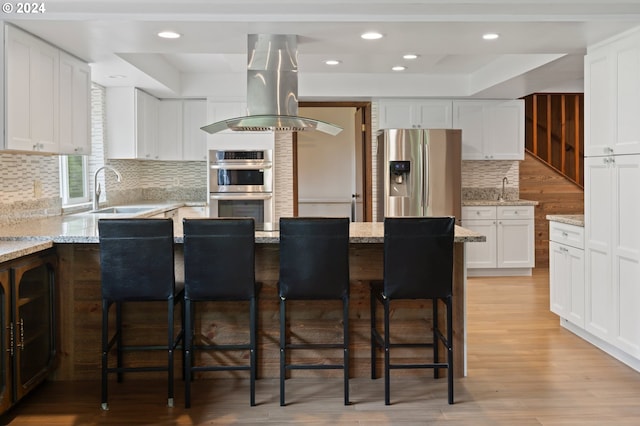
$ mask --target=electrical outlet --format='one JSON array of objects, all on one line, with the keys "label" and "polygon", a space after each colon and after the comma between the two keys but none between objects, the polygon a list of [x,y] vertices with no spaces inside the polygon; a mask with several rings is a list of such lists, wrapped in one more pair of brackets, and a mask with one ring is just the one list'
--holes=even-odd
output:
[{"label": "electrical outlet", "polygon": [[34,198],[41,198],[42,196],[43,187],[42,182],[42,181],[37,179],[33,181],[33,194]]}]

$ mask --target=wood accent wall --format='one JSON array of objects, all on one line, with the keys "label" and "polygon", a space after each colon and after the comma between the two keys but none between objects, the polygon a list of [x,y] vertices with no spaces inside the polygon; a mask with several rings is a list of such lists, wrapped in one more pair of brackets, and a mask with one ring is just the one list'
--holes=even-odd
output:
[{"label": "wood accent wall", "polygon": [[580,93],[536,93],[525,97],[525,146],[527,150],[544,161],[580,186],[584,186],[583,150],[584,136],[584,95]]},{"label": "wood accent wall", "polygon": [[530,200],[538,201],[539,205],[535,209],[535,249],[536,267],[548,267],[549,261],[548,245],[549,241],[549,224],[546,216],[550,214],[584,214],[584,190],[553,168],[531,154],[527,152],[525,156],[525,160],[520,163],[520,198]]}]

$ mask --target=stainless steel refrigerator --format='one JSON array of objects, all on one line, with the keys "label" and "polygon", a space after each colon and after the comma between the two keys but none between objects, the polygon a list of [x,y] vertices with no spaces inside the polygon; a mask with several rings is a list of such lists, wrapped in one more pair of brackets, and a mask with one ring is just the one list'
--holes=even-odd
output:
[{"label": "stainless steel refrigerator", "polygon": [[381,132],[378,137],[378,221],[382,221],[384,217],[411,216],[455,216],[458,225],[461,217],[461,130],[453,129],[388,129]]}]

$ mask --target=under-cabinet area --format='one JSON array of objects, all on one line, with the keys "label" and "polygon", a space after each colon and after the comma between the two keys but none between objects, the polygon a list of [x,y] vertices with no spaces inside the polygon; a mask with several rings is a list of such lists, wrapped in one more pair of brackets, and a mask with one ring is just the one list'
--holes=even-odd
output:
[{"label": "under-cabinet area", "polygon": [[57,348],[55,289],[55,280],[57,264],[57,256],[54,248],[26,256],[0,264],[0,327],[2,358],[0,365],[0,412],[4,412],[28,393],[51,374],[56,364]]}]

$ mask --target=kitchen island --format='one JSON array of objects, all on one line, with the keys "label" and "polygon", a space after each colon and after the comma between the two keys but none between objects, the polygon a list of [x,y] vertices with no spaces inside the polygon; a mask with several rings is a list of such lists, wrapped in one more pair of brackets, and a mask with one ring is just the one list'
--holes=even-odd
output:
[{"label": "kitchen island", "polygon": [[[58,301],[59,364],[53,378],[59,380],[98,380],[100,368],[100,331],[101,317],[99,248],[97,229],[97,217],[93,215],[70,215],[14,224],[0,228],[0,240],[52,241],[58,253],[59,267],[57,283]],[[351,345],[351,369],[353,377],[368,377],[370,364],[369,338],[370,334],[368,281],[382,278],[383,223],[352,223],[350,229],[350,267],[351,289],[350,319]],[[278,230],[257,230],[256,235],[256,279],[263,283],[259,305],[259,377],[279,377],[279,351],[278,347],[279,323],[276,285],[278,277]],[[465,300],[466,272],[464,260],[464,243],[485,241],[483,235],[456,226],[454,274],[454,337],[455,375],[462,376],[466,373]],[[214,337],[219,341],[232,341],[247,330],[248,309],[239,302],[220,304],[208,302],[199,306],[196,312],[196,331],[207,337]],[[294,332],[302,340],[307,332],[315,339],[334,339],[341,330],[339,323],[340,309],[332,300],[315,304],[291,309]],[[163,339],[165,332],[162,328],[166,308],[153,303],[125,304],[124,315],[127,338],[141,342],[149,338]],[[395,329],[403,333],[428,333],[430,325],[430,308],[423,303],[398,301],[393,314]],[[182,232],[180,220],[177,215],[175,230],[177,278],[181,278]],[[151,364],[165,356],[160,354],[156,357],[131,354],[129,362],[140,364]],[[332,374],[332,372],[294,371],[295,376]],[[406,350],[402,356],[409,361],[418,355],[411,350]],[[310,351],[308,357],[313,361],[314,357],[320,362],[320,355]],[[305,317],[304,327],[296,325],[296,318]],[[128,327],[127,322],[142,322],[144,326]],[[342,353],[335,353],[336,358],[342,357]],[[171,205],[171,210],[182,206]]]}]

